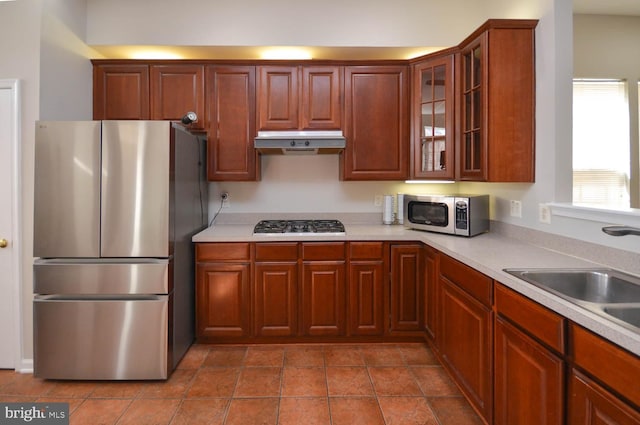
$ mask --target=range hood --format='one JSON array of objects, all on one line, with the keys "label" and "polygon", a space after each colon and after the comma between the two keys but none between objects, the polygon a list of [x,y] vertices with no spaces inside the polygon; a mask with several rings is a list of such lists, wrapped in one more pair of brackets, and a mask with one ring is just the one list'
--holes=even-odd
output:
[{"label": "range hood", "polygon": [[258,132],[258,136],[254,140],[254,146],[259,153],[266,154],[333,154],[340,153],[344,148],[346,143],[342,131],[312,131],[264,131]]}]

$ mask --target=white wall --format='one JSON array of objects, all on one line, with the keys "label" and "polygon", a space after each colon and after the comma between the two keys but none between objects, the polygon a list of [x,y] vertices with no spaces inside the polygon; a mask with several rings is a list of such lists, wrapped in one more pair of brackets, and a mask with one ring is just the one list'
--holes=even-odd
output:
[{"label": "white wall", "polygon": [[0,2],[0,58],[0,78],[18,78],[21,82],[21,146],[22,242],[22,321],[23,325],[22,348],[24,360],[32,357],[32,336],[33,190],[35,122],[43,117],[47,119],[91,119],[91,66],[88,60],[90,56],[88,48],[82,41],[85,18],[84,0],[21,0],[12,2]]},{"label": "white wall", "polygon": [[[21,84],[21,137],[20,146],[22,158],[21,171],[22,215],[22,242],[21,240],[23,262],[22,273],[22,312],[23,342],[22,350],[24,359],[31,359],[32,345],[32,310],[31,306],[32,278],[31,267],[32,261],[33,195],[33,157],[34,123],[38,116],[39,100],[39,60],[41,2],[37,0],[0,2],[0,58],[0,78],[18,78]],[[21,368],[29,366],[25,364],[16,366]]]},{"label": "white wall", "polygon": [[487,18],[487,11],[483,2],[464,0],[394,0],[325,0],[316,2],[284,0],[135,0],[88,0],[88,20],[87,43],[91,45],[131,44],[136,45],[257,46],[271,45],[298,46],[446,46],[456,44]]},{"label": "white wall", "polygon": [[42,31],[40,54],[40,120],[85,120],[92,119],[92,66],[88,58],[96,57],[96,53],[86,45],[84,41],[86,34],[86,0],[43,0]]}]

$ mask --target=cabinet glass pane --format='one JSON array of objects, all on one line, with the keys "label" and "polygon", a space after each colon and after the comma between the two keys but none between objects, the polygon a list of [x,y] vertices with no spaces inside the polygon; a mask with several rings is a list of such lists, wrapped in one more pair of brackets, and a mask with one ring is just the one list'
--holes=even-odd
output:
[{"label": "cabinet glass pane", "polygon": [[481,170],[481,135],[480,131],[475,131],[473,134],[473,163],[472,168],[475,170]]},{"label": "cabinet glass pane", "polygon": [[446,92],[445,93],[446,81],[446,67],[443,65],[434,68],[433,71],[434,76],[433,80],[434,90],[434,100],[444,100]]},{"label": "cabinet glass pane", "polygon": [[464,130],[471,130],[472,128],[472,120],[471,122],[472,114],[472,93],[468,93],[464,95]]},{"label": "cabinet glass pane", "polygon": [[473,72],[472,70],[473,78],[473,86],[475,87],[481,84],[481,50],[479,46],[473,50]]},{"label": "cabinet glass pane", "polygon": [[433,89],[434,81],[432,69],[427,69],[422,72],[422,87],[421,91],[422,95],[422,102],[429,102],[433,100]]},{"label": "cabinet glass pane", "polygon": [[446,169],[446,144],[444,138],[427,138],[422,140],[421,149],[422,156],[421,161],[421,167],[422,171],[437,171]]},{"label": "cabinet glass pane", "polygon": [[463,63],[464,75],[464,83],[463,90],[467,91],[470,90],[471,86],[471,74],[473,66],[471,53],[468,53],[463,56],[464,65]]},{"label": "cabinet glass pane", "polygon": [[466,133],[464,136],[464,162],[463,167],[466,171],[472,169],[472,154],[473,150],[472,143],[472,133]]},{"label": "cabinet glass pane", "polygon": [[443,101],[439,101],[434,103],[434,108],[433,121],[435,129],[434,131],[434,135],[439,136],[445,136],[446,115],[445,102]]},{"label": "cabinet glass pane", "polygon": [[477,129],[481,127],[481,91],[477,90],[473,92],[473,129]]}]

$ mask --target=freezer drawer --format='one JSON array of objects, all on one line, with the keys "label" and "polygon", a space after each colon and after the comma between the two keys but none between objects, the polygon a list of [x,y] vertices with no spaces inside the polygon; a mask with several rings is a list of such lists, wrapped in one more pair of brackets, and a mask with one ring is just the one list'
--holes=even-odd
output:
[{"label": "freezer drawer", "polygon": [[36,259],[33,266],[34,280],[34,293],[40,294],[168,294],[172,289],[172,281],[170,271],[173,263],[168,259],[129,260],[123,259],[117,260],[78,260],[56,259]]},{"label": "freezer drawer", "polygon": [[92,380],[139,380],[166,379],[168,375],[168,328],[169,296],[131,296],[124,300],[105,297],[94,299],[53,296],[36,296],[34,300],[34,377],[50,379]]}]

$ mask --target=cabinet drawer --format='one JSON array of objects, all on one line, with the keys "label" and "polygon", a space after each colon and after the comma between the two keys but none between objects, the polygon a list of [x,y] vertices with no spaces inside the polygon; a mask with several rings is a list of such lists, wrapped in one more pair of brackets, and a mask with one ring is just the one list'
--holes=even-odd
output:
[{"label": "cabinet drawer", "polygon": [[296,261],[298,257],[298,243],[255,243],[255,257],[256,261]]},{"label": "cabinet drawer", "polygon": [[199,261],[235,260],[237,261],[250,259],[250,243],[198,243],[196,246],[196,260]]},{"label": "cabinet drawer", "polygon": [[441,255],[440,264],[440,274],[456,284],[486,306],[491,308],[492,302],[492,291],[493,283],[492,279],[488,277],[476,270],[452,258],[445,255]]},{"label": "cabinet drawer", "polygon": [[497,313],[509,319],[518,326],[543,343],[560,353],[564,353],[565,349],[565,319],[561,316],[534,302],[499,284],[495,285],[495,304]]},{"label": "cabinet drawer", "polygon": [[378,260],[382,259],[383,255],[383,242],[351,242],[349,245],[349,258],[352,260]]},{"label": "cabinet drawer", "polygon": [[345,242],[327,242],[325,243],[302,243],[302,254],[303,260],[338,261],[345,261]]},{"label": "cabinet drawer", "polygon": [[640,358],[627,351],[579,326],[571,323],[570,327],[571,349],[575,364],[588,372],[594,377],[639,407],[640,404]]}]

